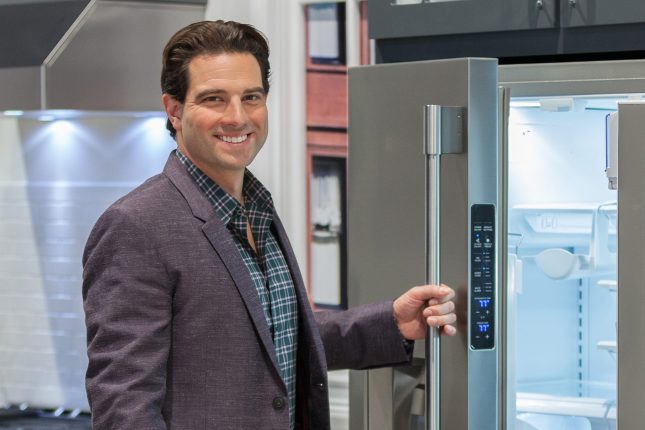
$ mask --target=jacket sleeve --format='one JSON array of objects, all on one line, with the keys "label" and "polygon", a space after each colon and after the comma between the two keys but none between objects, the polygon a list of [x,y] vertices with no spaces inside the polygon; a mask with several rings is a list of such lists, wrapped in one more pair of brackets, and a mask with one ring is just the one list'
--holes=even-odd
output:
[{"label": "jacket sleeve", "polygon": [[331,311],[316,312],[315,316],[324,345],[327,364],[330,370],[349,368],[350,369],[363,369],[406,364],[410,363],[412,356],[411,351],[406,348],[404,339],[400,333],[393,316],[392,300],[388,302],[359,306],[346,311],[337,312]]},{"label": "jacket sleeve", "polygon": [[166,369],[171,340],[172,284],[160,259],[152,234],[135,217],[117,209],[109,209],[98,221],[88,240],[83,257],[83,298],[86,322],[89,365],[86,376],[86,385],[91,411],[94,430],[161,430],[166,428],[162,414],[166,382]]}]

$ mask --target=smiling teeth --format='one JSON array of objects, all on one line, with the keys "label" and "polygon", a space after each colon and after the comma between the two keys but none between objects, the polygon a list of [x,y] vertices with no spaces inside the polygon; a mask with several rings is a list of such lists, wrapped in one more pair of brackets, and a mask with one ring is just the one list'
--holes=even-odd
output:
[{"label": "smiling teeth", "polygon": [[239,143],[243,142],[247,139],[248,135],[242,135],[237,137],[233,136],[225,136],[223,135],[218,137],[222,140],[229,143]]}]

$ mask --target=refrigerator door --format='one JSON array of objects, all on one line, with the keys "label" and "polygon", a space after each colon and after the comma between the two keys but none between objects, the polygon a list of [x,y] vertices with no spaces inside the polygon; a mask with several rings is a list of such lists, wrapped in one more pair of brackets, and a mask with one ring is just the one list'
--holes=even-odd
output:
[{"label": "refrigerator door", "polygon": [[[499,339],[497,277],[499,273],[497,209],[498,205],[497,61],[489,59],[460,59],[452,60],[394,64],[351,68],[349,74],[349,112],[348,293],[350,306],[382,300],[391,300],[413,286],[429,281],[445,283],[457,290],[458,336],[434,341],[429,347],[436,356],[430,368],[426,362],[424,342],[416,342],[413,366],[352,372],[350,376],[350,428],[355,429],[408,429],[427,428],[439,430],[471,429],[484,430],[498,428],[500,411],[498,375],[500,346]],[[445,128],[463,134],[462,148],[450,147],[446,141],[454,141]],[[424,396],[434,412],[428,421],[424,419]],[[443,131],[432,125],[434,116],[430,112],[443,112],[443,120],[435,121]],[[425,377],[428,372],[438,372],[426,388]],[[444,143],[432,141],[437,135]]]},{"label": "refrigerator door", "polygon": [[619,109],[619,159],[618,210],[620,215],[618,223],[618,349],[618,411],[617,416],[618,428],[622,430],[642,428],[645,405],[645,373],[643,369],[645,358],[645,208],[645,147],[643,139],[645,135],[645,104],[620,104]]}]

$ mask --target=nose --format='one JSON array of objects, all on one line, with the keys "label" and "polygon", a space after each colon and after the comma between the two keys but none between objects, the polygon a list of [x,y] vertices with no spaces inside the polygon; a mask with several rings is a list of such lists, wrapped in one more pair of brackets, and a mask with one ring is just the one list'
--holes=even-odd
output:
[{"label": "nose", "polygon": [[235,127],[243,125],[247,122],[248,117],[245,109],[241,100],[237,99],[231,99],[227,105],[222,118],[221,119],[221,123],[224,125],[234,126]]}]

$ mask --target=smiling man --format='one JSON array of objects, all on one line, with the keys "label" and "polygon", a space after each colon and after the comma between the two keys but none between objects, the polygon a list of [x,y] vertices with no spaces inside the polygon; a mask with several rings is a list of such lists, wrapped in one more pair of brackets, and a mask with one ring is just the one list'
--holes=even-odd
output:
[{"label": "smiling man", "polygon": [[173,36],[163,52],[162,101],[168,116],[167,127],[177,143],[163,171],[112,205],[97,222],[85,248],[83,294],[86,316],[89,363],[86,382],[94,429],[236,429],[330,429],[326,371],[330,368],[366,368],[407,363],[411,358],[412,340],[424,338],[428,325],[443,327],[444,334],[455,334],[454,292],[446,286],[427,285],[411,288],[394,301],[362,306],[342,312],[312,312],[294,255],[269,193],[247,168],[264,145],[268,132],[269,52],[265,37],[251,26],[233,22],[211,21],[192,24]]},{"label": "smiling man", "polygon": [[268,134],[267,90],[262,85],[262,74],[257,60],[249,53],[232,52],[215,55],[204,54],[196,57],[188,64],[189,88],[182,103],[168,93],[163,94],[163,102],[172,125],[176,133],[175,137],[179,149],[208,176],[239,202],[243,201],[242,187],[245,168],[251,163],[264,144]]}]

